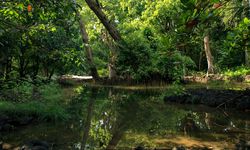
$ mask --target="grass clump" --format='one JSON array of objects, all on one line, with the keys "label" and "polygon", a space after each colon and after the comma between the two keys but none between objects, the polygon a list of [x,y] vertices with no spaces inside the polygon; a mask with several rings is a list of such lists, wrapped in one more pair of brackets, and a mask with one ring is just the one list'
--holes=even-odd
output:
[{"label": "grass clump", "polygon": [[12,87],[8,89],[0,90],[0,113],[11,117],[16,116],[24,117],[27,116],[31,116],[39,120],[53,121],[62,120],[66,120],[69,118],[69,114],[67,112],[63,102],[62,103],[63,97],[62,90],[58,84],[53,83],[36,85],[32,83],[26,82],[21,82]]}]

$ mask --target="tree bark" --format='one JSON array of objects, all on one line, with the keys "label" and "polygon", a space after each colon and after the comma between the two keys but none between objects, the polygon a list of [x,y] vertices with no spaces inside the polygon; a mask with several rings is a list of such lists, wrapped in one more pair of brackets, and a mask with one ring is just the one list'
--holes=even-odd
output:
[{"label": "tree bark", "polygon": [[88,33],[87,33],[85,25],[83,20],[78,11],[79,10],[76,10],[76,14],[79,19],[79,24],[81,32],[82,39],[84,46],[87,59],[87,61],[90,66],[90,71],[93,78],[97,80],[99,79],[99,77],[96,66],[94,63],[93,58],[92,48],[90,47]]},{"label": "tree bark", "polygon": [[103,31],[102,35],[102,39],[105,44],[107,45],[110,50],[109,62],[108,65],[109,75],[109,79],[115,79],[117,76],[115,68],[115,62],[117,57],[116,48],[115,44],[114,43],[110,37],[108,35],[108,31],[106,30],[104,31]]},{"label": "tree bark", "polygon": [[245,45],[245,65],[249,67],[250,66],[249,61],[249,56],[250,56],[248,48],[248,42],[246,42]]},{"label": "tree bark", "polygon": [[204,38],[204,47],[207,60],[208,69],[207,70],[207,76],[210,74],[214,74],[214,70],[213,59],[210,48],[209,41],[209,37],[207,34]]},{"label": "tree bark", "polygon": [[90,8],[96,15],[108,31],[111,36],[114,40],[114,41],[118,42],[122,40],[122,39],[119,32],[116,28],[107,17],[105,14],[96,2],[97,1],[91,0],[85,0],[87,4]]},{"label": "tree bark", "polygon": [[[121,36],[119,32],[115,26],[110,21],[102,10],[99,4],[94,0],[85,0],[90,9],[94,12],[99,19],[105,27],[115,42],[121,42],[122,40]],[[111,56],[110,61],[108,66],[109,72],[109,79],[113,80],[117,78],[115,63],[116,57],[116,53],[114,49],[111,49]]]},{"label": "tree bark", "polygon": [[117,75],[115,67],[115,63],[116,57],[114,53],[112,51],[111,53],[111,57],[108,65],[109,75],[109,79],[116,79]]}]

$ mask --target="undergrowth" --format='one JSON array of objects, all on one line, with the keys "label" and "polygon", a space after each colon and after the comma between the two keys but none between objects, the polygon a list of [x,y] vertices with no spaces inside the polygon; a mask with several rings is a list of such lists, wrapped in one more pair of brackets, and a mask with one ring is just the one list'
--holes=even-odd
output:
[{"label": "undergrowth", "polygon": [[47,120],[45,121],[51,120],[55,121],[60,120],[66,120],[70,117],[66,110],[66,107],[63,102],[63,95],[62,90],[58,84],[54,83],[40,84],[36,84],[24,81],[16,84],[15,86],[11,85],[12,86],[6,84],[13,84],[15,83],[5,83],[6,88],[0,90],[0,114],[4,114],[10,116],[19,116],[23,117],[27,116],[31,116],[39,120]]}]

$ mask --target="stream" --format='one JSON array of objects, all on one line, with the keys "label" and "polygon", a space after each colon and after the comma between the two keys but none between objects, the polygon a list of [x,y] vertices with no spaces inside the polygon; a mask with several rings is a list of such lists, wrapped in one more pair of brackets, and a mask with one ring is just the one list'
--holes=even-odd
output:
[{"label": "stream", "polygon": [[[83,146],[87,149],[175,149],[239,149],[250,141],[250,112],[239,111],[228,109],[224,110],[198,105],[165,104],[162,98],[162,93],[168,90],[164,88],[130,88],[108,87],[97,87],[79,86],[77,87],[65,88],[65,94],[67,94],[65,102],[68,106],[68,110],[75,116],[68,121],[64,122],[36,123],[21,127],[13,131],[1,133],[1,140],[13,145],[19,145],[26,141],[36,140],[45,141],[50,145],[50,149],[57,150],[78,150]],[[229,88],[237,89],[241,87],[234,86]],[[193,86],[194,89],[200,86],[198,85]],[[207,88],[213,88],[212,85]]]}]

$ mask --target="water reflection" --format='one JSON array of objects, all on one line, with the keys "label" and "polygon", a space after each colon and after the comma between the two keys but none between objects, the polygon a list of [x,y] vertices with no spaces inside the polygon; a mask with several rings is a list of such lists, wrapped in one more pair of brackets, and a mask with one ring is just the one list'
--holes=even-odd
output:
[{"label": "water reflection", "polygon": [[18,145],[25,140],[37,139],[46,141],[52,145],[52,150],[93,149],[172,149],[175,147],[183,147],[191,149],[235,149],[239,145],[240,142],[246,145],[250,138],[250,115],[246,113],[230,111],[223,111],[202,106],[192,105],[176,105],[165,104],[161,97],[161,92],[153,90],[128,90],[108,88],[97,88],[84,87],[77,89],[78,93],[69,104],[69,110],[73,114],[74,118],[68,122],[64,123],[54,124],[50,123],[46,124],[32,125],[10,133],[3,134],[2,140],[12,144]]},{"label": "water reflection", "polygon": [[[226,117],[224,113],[217,110],[205,107],[189,106],[165,105],[160,98],[160,93],[153,91],[127,91],[115,89],[101,89],[99,94],[102,96],[97,97],[98,104],[95,109],[94,120],[92,120],[88,143],[91,143],[90,147],[99,147],[108,149],[133,148],[139,147],[150,148],[162,147],[167,148],[172,148],[179,145],[185,145],[190,147],[195,146],[199,148],[205,147],[230,148],[234,147],[240,137],[241,139],[243,136],[245,140],[248,140],[245,135],[249,135],[249,129],[245,119],[249,119],[249,117],[245,118],[235,116],[234,112],[228,112]],[[225,143],[224,146],[219,143]],[[193,145],[191,144],[193,139]]]},{"label": "water reflection", "polygon": [[86,148],[86,144],[89,134],[89,130],[90,132],[92,118],[94,107],[96,96],[96,95],[98,92],[99,91],[95,88],[90,88],[91,92],[90,93],[87,109],[87,113],[86,120],[84,126],[83,135],[82,140],[81,147],[78,148],[85,149],[86,149],[85,146]]}]

